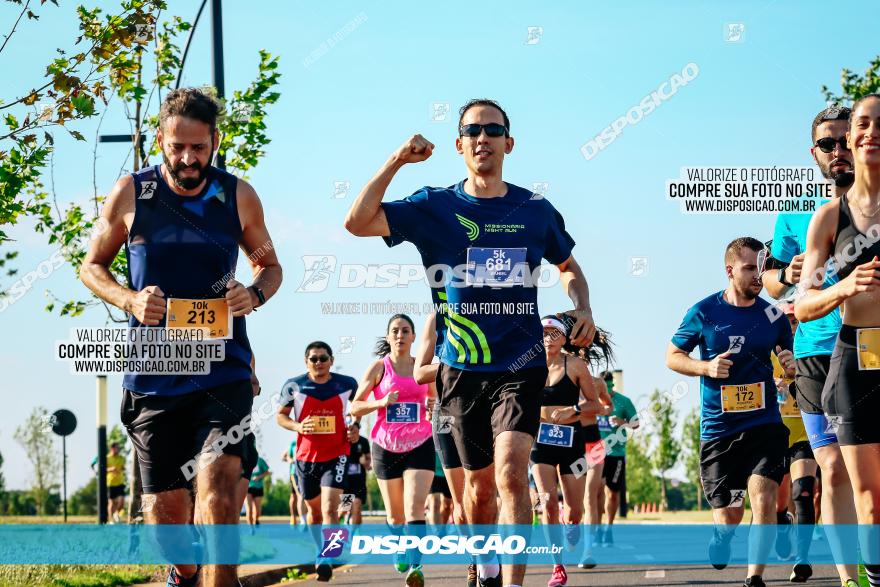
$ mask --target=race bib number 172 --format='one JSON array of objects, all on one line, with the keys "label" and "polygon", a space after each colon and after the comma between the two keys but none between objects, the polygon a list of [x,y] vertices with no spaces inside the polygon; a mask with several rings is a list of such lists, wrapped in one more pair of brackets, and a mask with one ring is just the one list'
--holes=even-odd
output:
[{"label": "race bib number 172", "polygon": [[746,412],[759,410],[764,408],[765,404],[764,397],[764,382],[739,385],[721,385],[721,403],[723,412]]}]

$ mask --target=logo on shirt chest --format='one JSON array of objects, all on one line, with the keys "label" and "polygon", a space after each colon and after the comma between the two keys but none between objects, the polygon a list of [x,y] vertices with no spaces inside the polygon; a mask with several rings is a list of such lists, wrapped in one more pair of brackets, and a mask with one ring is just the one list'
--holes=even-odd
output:
[{"label": "logo on shirt chest", "polygon": [[739,353],[742,349],[745,343],[745,336],[741,335],[734,336],[729,336],[729,345],[728,352],[734,354]]},{"label": "logo on shirt chest", "polygon": [[143,181],[141,184],[141,192],[138,198],[142,200],[152,199],[155,194],[157,186],[157,181]]},{"label": "logo on shirt chest", "polygon": [[479,226],[473,221],[459,214],[455,214],[455,215],[459,222],[467,231],[467,237],[470,241],[474,241],[479,235]]},{"label": "logo on shirt chest", "polygon": [[516,234],[521,230],[525,230],[525,224],[500,224],[488,223],[483,225],[486,233],[507,233]]}]

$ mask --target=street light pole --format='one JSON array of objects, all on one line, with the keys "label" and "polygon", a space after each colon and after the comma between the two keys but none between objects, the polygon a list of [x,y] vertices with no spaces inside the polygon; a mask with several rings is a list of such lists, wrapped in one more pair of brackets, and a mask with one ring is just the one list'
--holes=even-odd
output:
[{"label": "street light pole", "polygon": [[96,414],[98,445],[98,520],[99,524],[106,524],[108,521],[107,500],[108,502],[106,477],[107,469],[107,432],[106,428],[107,420],[107,375],[98,375],[96,383]]},{"label": "street light pole", "polygon": [[[221,0],[212,0],[212,70],[213,84],[217,92],[217,98],[221,100],[225,97],[225,84],[223,50],[222,11]],[[218,152],[216,160],[216,166],[221,169],[225,169],[225,158],[222,154]]]}]

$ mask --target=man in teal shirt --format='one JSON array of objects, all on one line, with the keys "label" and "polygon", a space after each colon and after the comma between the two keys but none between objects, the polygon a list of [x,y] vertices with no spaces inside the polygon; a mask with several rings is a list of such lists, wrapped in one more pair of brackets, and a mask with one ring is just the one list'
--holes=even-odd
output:
[{"label": "man in teal shirt", "polygon": [[[627,431],[619,431],[624,426],[630,430],[638,427],[638,415],[631,400],[615,389],[613,373],[607,371],[602,375],[613,403],[612,413],[607,416],[598,416],[598,423],[601,437],[605,446],[606,454],[603,475],[606,486],[606,496],[604,508],[608,515],[608,526],[603,529],[601,525],[602,510],[600,510],[600,529],[597,539],[597,544],[613,545],[612,525],[620,503],[620,493],[625,484],[625,464]],[[617,370],[622,375],[622,371]]]},{"label": "man in teal shirt", "polygon": [[261,504],[264,491],[264,479],[272,474],[265,460],[260,456],[257,461],[257,465],[252,473],[248,488],[248,492],[246,506],[247,520],[250,525],[252,534],[254,533],[256,525],[259,525],[259,520],[261,512]]},{"label": "man in teal shirt", "polygon": [[290,525],[297,526],[298,522],[297,519],[299,516],[299,524],[306,525],[305,509],[305,505],[299,493],[298,485],[296,479],[296,463],[295,459],[296,447],[296,438],[291,442],[287,451],[282,454],[282,461],[289,463],[289,472],[290,496],[289,500],[290,518]]}]

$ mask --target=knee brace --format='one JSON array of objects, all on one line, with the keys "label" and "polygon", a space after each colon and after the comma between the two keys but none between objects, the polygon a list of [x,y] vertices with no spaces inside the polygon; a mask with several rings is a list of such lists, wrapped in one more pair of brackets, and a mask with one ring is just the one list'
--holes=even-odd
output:
[{"label": "knee brace", "polygon": [[792,482],[792,497],[795,508],[796,524],[815,524],[814,494],[816,481],[814,477],[802,477]]}]

